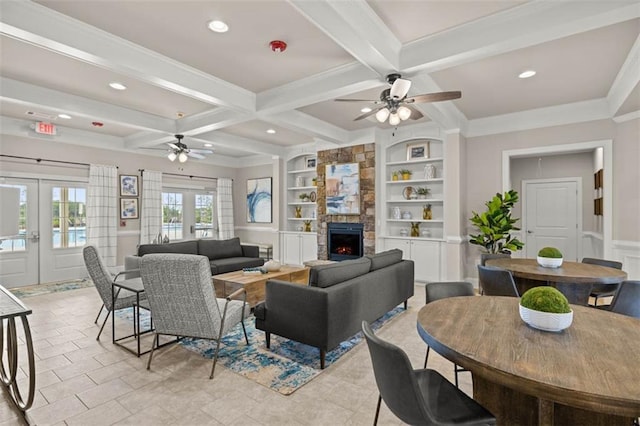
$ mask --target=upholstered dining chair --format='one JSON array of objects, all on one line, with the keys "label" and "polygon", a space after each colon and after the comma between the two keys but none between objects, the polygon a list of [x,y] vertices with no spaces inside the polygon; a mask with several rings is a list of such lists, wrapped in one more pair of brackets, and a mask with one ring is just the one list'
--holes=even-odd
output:
[{"label": "upholstered dining chair", "polygon": [[512,275],[510,271],[504,269],[488,266],[478,265],[479,285],[482,290],[482,295],[493,296],[505,296],[520,297]]},{"label": "upholstered dining chair", "polygon": [[[107,313],[96,339],[99,340],[100,336],[109,317],[113,312],[118,310],[133,307],[136,301],[135,293],[122,289],[115,294],[115,305],[113,304],[112,295],[112,284],[121,277],[133,271],[123,271],[114,275],[107,269],[98,253],[97,248],[93,245],[88,245],[83,248],[83,258],[88,273],[94,284],[103,303],[94,322],[96,325],[103,309],[106,309]],[[119,281],[123,283],[132,282],[141,283],[141,278],[133,278],[127,280],[123,279]],[[146,297],[143,292],[139,297],[144,300]],[[134,335],[136,334],[135,321],[134,321]]]},{"label": "upholstered dining chair", "polygon": [[640,281],[627,280],[622,282],[610,306],[609,311],[637,318],[640,318]]},{"label": "upholstered dining chair", "polygon": [[[592,306],[598,307],[598,298],[614,296],[618,290],[620,284],[594,284],[592,288],[589,296],[594,298],[594,303]],[[587,257],[582,259],[582,263],[593,264],[622,270],[622,262]]]},{"label": "upholstered dining chair", "polygon": [[[149,371],[154,351],[159,342],[159,335],[166,335],[216,340],[216,347],[210,377],[213,378],[220,347],[220,339],[239,323],[242,324],[245,340],[249,346],[249,341],[243,320],[250,313],[246,301],[246,292],[242,287],[225,298],[216,298],[209,261],[206,256],[171,253],[162,254],[147,254],[140,259],[141,275],[155,327],[153,342],[147,365]],[[233,300],[237,297],[242,297],[242,300]]]},{"label": "upholstered dining chair", "polygon": [[[426,284],[425,288],[426,300],[426,304],[442,299],[451,297],[468,296],[475,296],[475,292],[471,283],[463,281],[457,281],[455,282],[431,282]],[[468,371],[454,364],[455,386],[459,387],[458,378],[458,372]],[[423,368],[427,368],[427,364],[430,351],[430,348],[427,344],[427,349]]]},{"label": "upholstered dining chair", "polygon": [[382,399],[393,414],[403,422],[413,425],[452,425],[456,424],[473,425],[494,425],[496,420],[491,413],[452,384],[437,371],[429,369],[413,369],[409,359],[404,351],[398,347],[377,337],[367,322],[362,321],[362,330],[366,339],[373,366],[374,374],[379,393],[374,423],[377,424]]}]

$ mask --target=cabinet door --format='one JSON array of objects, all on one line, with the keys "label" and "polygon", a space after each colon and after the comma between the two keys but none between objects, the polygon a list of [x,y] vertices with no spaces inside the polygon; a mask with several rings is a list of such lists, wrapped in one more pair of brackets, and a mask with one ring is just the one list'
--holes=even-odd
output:
[{"label": "cabinet door", "polygon": [[411,243],[411,258],[415,264],[415,279],[418,281],[441,281],[440,264],[440,242],[413,240]]},{"label": "cabinet door", "polygon": [[398,249],[402,250],[403,254],[403,259],[411,259],[411,248],[409,240],[403,239],[384,239],[384,250]]},{"label": "cabinet door", "polygon": [[315,260],[317,259],[317,234],[313,233],[312,234],[304,233],[300,235],[301,247],[301,255],[302,263],[306,261]]},{"label": "cabinet door", "polygon": [[301,260],[301,256],[300,239],[299,234],[285,233],[282,237],[282,249],[283,257],[282,261],[284,264],[297,265],[302,264]]}]

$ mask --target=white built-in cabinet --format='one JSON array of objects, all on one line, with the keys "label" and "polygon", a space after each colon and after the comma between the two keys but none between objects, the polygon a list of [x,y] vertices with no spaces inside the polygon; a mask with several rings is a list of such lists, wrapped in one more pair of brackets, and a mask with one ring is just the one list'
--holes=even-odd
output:
[{"label": "white built-in cabinet", "polygon": [[[442,141],[431,139],[414,139],[397,143],[386,148],[384,164],[382,168],[384,175],[384,198],[382,234],[383,245],[385,250],[396,248],[403,250],[403,258],[415,261],[415,279],[422,282],[442,280],[441,262],[444,245],[444,162]],[[408,159],[408,146],[427,146],[427,153],[423,158]],[[396,181],[392,174],[404,169],[412,171],[410,178],[404,181],[400,175]],[[411,223],[419,223],[420,236],[411,236]],[[429,204],[431,211],[431,219],[423,218],[423,209]],[[415,194],[417,188],[428,188],[429,192],[426,196]]]},{"label": "white built-in cabinet", "polygon": [[286,231],[281,233],[282,249],[282,261],[284,264],[297,265],[302,265],[306,261],[317,260],[317,234],[314,232],[290,232]]}]

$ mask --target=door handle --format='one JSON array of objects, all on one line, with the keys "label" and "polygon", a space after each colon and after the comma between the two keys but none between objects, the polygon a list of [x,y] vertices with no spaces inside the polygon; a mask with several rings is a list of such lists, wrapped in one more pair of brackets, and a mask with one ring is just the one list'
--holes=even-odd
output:
[{"label": "door handle", "polygon": [[40,238],[40,236],[38,232],[36,231],[32,231],[30,238],[31,241],[34,242],[38,242]]},{"label": "door handle", "polygon": [[535,231],[527,230],[528,235],[529,234],[533,234],[534,232]]}]

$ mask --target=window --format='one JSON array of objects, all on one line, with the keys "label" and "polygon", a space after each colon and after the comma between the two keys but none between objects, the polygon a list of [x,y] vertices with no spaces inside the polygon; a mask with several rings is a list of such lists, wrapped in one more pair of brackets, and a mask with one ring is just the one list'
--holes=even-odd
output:
[{"label": "window", "polygon": [[194,208],[195,214],[195,238],[215,237],[213,224],[214,212],[213,208],[214,204],[214,199],[212,194],[195,194],[195,204]]},{"label": "window", "polygon": [[163,222],[162,227],[162,235],[168,237],[170,241],[183,239],[183,194],[179,192],[163,192],[162,195]]},{"label": "window", "polygon": [[27,187],[23,185],[3,185],[1,186],[17,188],[20,190],[19,203],[19,230],[18,234],[12,238],[4,239],[0,239],[0,247],[3,252],[25,251],[26,249],[27,214]]},{"label": "window", "polygon": [[53,187],[52,192],[52,244],[53,248],[60,248],[81,247],[86,244],[86,189],[77,187]]}]

